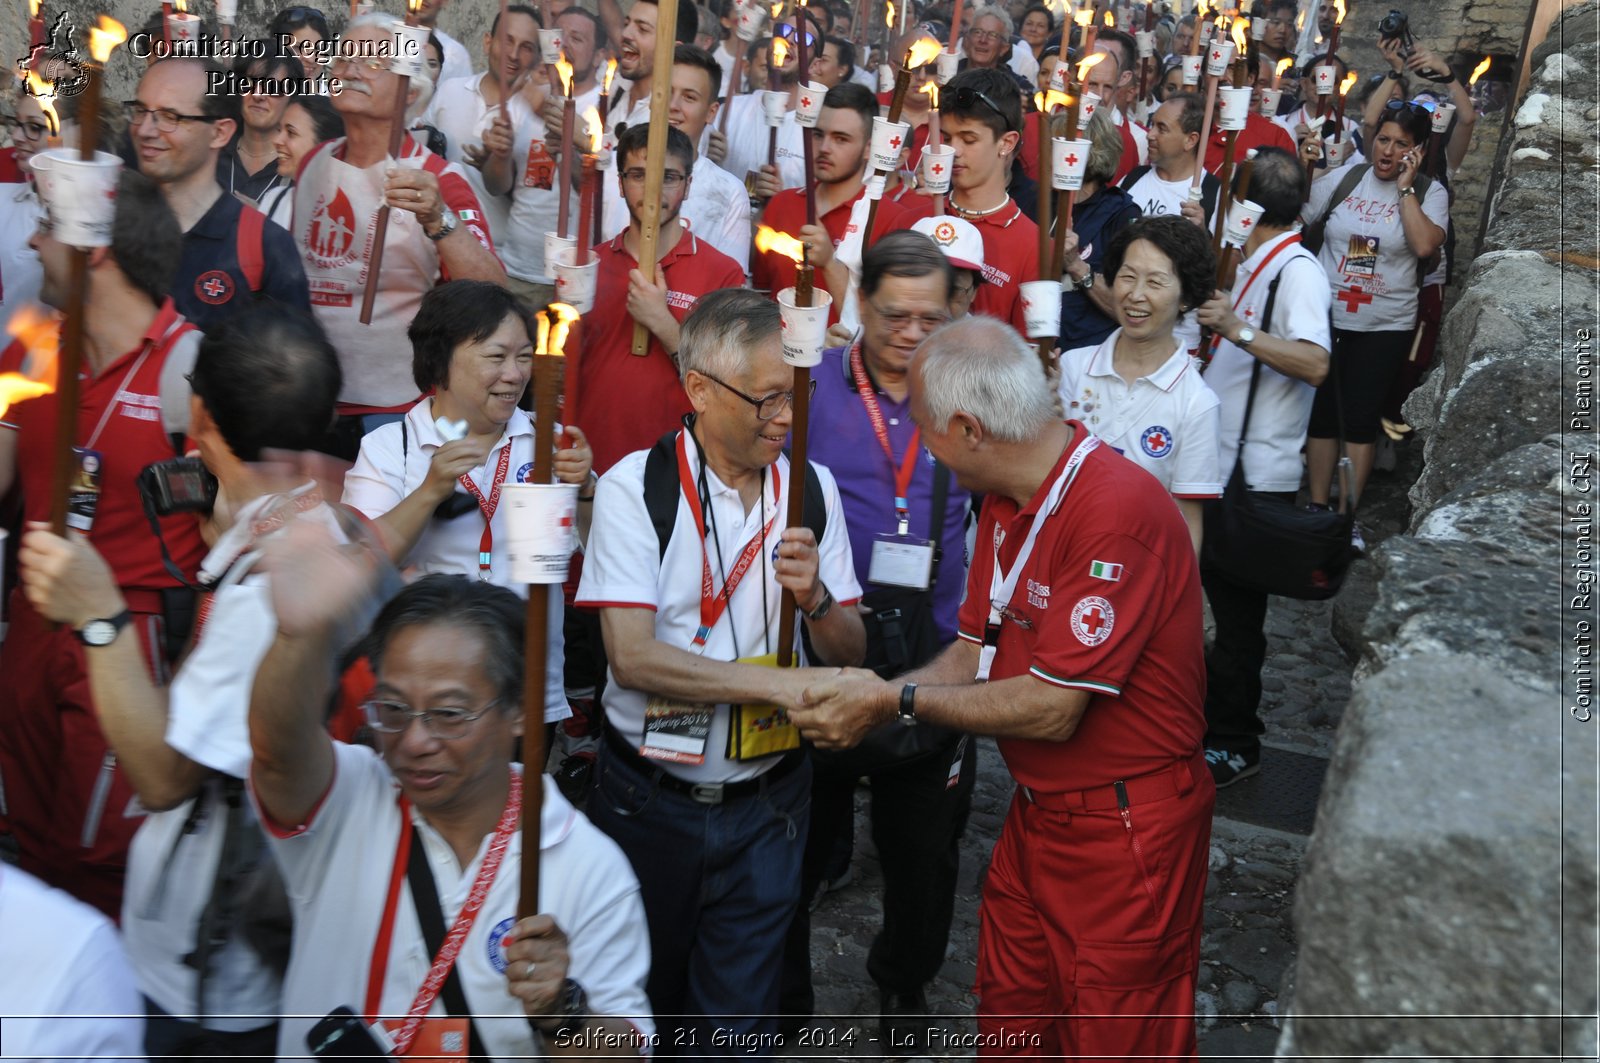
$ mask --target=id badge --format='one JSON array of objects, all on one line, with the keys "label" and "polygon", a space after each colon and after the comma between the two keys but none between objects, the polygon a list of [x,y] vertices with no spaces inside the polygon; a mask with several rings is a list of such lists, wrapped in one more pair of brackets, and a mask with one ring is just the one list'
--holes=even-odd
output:
[{"label": "id badge", "polygon": [[[753,760],[784,753],[799,748],[800,738],[798,730],[781,707],[768,704],[736,704],[729,707],[731,712],[726,757],[736,762]],[[776,667],[777,661],[775,653],[742,659],[737,662],[765,667]]]},{"label": "id badge", "polygon": [[705,752],[712,721],[713,706],[672,701],[652,696],[647,699],[644,738],[639,753],[649,759],[689,765],[705,764]]},{"label": "id badge", "polygon": [[102,455],[99,451],[80,448],[73,448],[80,468],[69,489],[66,522],[68,527],[85,534],[89,532],[93,523],[101,490]]},{"label": "id badge", "polygon": [[[465,1063],[469,1056],[469,1020],[464,1017],[431,1016],[423,1019],[405,1058],[430,1060],[434,1063]],[[392,1022],[385,1024],[392,1036],[403,1023]]]},{"label": "id badge", "polygon": [[925,590],[930,586],[935,546],[929,541],[881,532],[873,541],[867,581],[875,584]]},{"label": "id badge", "polygon": [[1352,234],[1349,239],[1343,270],[1349,276],[1372,277],[1376,275],[1381,242],[1379,237],[1360,234]]}]

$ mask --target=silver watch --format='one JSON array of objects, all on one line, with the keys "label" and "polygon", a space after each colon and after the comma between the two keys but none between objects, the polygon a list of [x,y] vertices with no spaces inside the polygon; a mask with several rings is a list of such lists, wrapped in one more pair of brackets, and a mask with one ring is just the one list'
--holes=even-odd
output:
[{"label": "silver watch", "polygon": [[1093,287],[1096,279],[1094,271],[1092,267],[1090,267],[1084,277],[1074,283],[1074,288],[1078,291],[1087,294]]},{"label": "silver watch", "polygon": [[450,208],[444,207],[440,216],[440,227],[436,233],[428,233],[424,228],[424,234],[432,241],[439,241],[447,237],[458,228],[458,217]]},{"label": "silver watch", "polygon": [[1236,344],[1239,348],[1248,350],[1249,346],[1256,340],[1257,334],[1255,330],[1247,325],[1241,327]]}]

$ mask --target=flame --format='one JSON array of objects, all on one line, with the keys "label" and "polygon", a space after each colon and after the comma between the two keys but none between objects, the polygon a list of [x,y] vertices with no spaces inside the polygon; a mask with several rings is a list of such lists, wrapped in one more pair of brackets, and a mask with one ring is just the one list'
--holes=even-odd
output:
[{"label": "flame", "polygon": [[55,388],[59,333],[58,318],[27,305],[16,313],[6,327],[8,332],[29,351],[25,364],[32,372],[0,374],[0,416],[4,415],[12,404],[53,392]]},{"label": "flame", "polygon": [[567,60],[564,48],[560,52],[555,66],[562,88],[562,95],[568,97],[572,96],[572,88],[573,68]]},{"label": "flame", "polygon": [[772,18],[775,22],[780,18],[783,8],[783,4],[782,0],[778,0],[772,4],[770,10]]},{"label": "flame", "polygon": [[1058,107],[1063,108],[1072,106],[1073,97],[1066,93],[1052,89],[1045,92],[1037,93],[1035,99],[1037,109],[1046,114],[1052,113]]},{"label": "flame", "polygon": [[895,7],[893,0],[886,0],[885,26],[892,29],[894,23]]},{"label": "flame", "polygon": [[563,302],[549,304],[544,313],[539,315],[540,319],[553,318],[555,323],[550,327],[548,341],[548,353],[557,356],[565,356],[564,346],[572,324],[580,318],[579,312],[571,305]]},{"label": "flame", "polygon": [[36,70],[29,68],[27,75],[26,91],[33,98],[47,117],[51,135],[59,135],[60,131],[59,117],[53,105],[54,90]]},{"label": "flame", "polygon": [[789,51],[788,41],[781,37],[772,38],[771,52],[773,64],[780,67],[787,62]]},{"label": "flame", "polygon": [[1279,78],[1293,66],[1295,61],[1294,56],[1288,56],[1279,61],[1275,68],[1275,77]]},{"label": "flame", "polygon": [[757,230],[754,240],[755,248],[762,253],[775,253],[791,259],[799,264],[804,258],[804,246],[796,237],[761,224]]},{"label": "flame", "polygon": [[1077,80],[1081,85],[1086,79],[1088,71],[1105,59],[1107,53],[1097,51],[1091,55],[1084,58],[1077,66]]},{"label": "flame", "polygon": [[924,36],[915,41],[908,50],[905,65],[906,70],[912,70],[926,65],[933,62],[944,46],[932,36]]},{"label": "flame", "polygon": [[406,7],[408,16],[415,16],[421,9],[423,4],[423,0],[407,0]]},{"label": "flame", "polygon": [[174,7],[177,14],[187,14],[187,7],[186,0],[174,0]]},{"label": "flame", "polygon": [[1092,4],[1075,12],[1073,16],[1074,22],[1081,28],[1086,28],[1092,23],[1094,16],[1094,9]]},{"label": "flame", "polygon": [[590,154],[598,154],[602,142],[603,126],[598,110],[595,106],[591,106],[582,113],[586,131],[590,139]]},{"label": "flame", "polygon": [[1469,80],[1469,86],[1475,86],[1479,79],[1490,69],[1491,63],[1491,57],[1486,55],[1483,59],[1474,69]]},{"label": "flame", "polygon": [[612,84],[617,67],[617,61],[614,57],[608,60],[602,86],[602,96],[609,96]]},{"label": "flame", "polygon": [[107,62],[113,50],[127,40],[126,28],[120,23],[103,14],[99,17],[98,25],[89,28],[89,46],[92,58],[97,63],[102,65]]},{"label": "flame", "polygon": [[1209,8],[1205,0],[1197,0],[1194,14],[1196,15],[1196,33],[1200,32],[1199,23],[1205,19],[1209,11]]},{"label": "flame", "polygon": [[1296,19],[1295,26],[1297,33],[1303,30],[1306,17],[1306,9],[1301,9],[1298,14]]},{"label": "flame", "polygon": [[1109,28],[1115,28],[1116,26],[1114,15],[1110,10],[1107,10],[1105,16],[1105,25]]},{"label": "flame", "polygon": [[541,312],[534,315],[536,327],[535,355],[549,355],[549,341],[551,326],[550,320],[546,313]]},{"label": "flame", "polygon": [[1340,95],[1345,96],[1357,82],[1359,75],[1354,71],[1349,71],[1341,83],[1339,89]]},{"label": "flame", "polygon": [[1249,41],[1247,29],[1248,19],[1241,18],[1233,20],[1231,36],[1236,46],[1236,55],[1243,58],[1248,51]]},{"label": "flame", "polygon": [[29,0],[29,10],[30,18],[38,18],[40,14],[40,9],[42,0]]},{"label": "flame", "polygon": [[1335,25],[1342,25],[1346,15],[1346,6],[1344,0],[1334,0],[1334,5],[1336,14]]},{"label": "flame", "polygon": [[930,99],[930,106],[933,110],[937,111],[939,107],[939,89],[936,81],[930,80],[923,87],[921,91],[928,95]]}]

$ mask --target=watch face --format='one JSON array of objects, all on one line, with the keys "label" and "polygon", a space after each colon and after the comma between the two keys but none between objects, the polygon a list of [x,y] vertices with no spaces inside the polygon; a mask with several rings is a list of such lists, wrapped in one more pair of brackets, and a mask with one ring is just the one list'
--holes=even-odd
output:
[{"label": "watch face", "polygon": [[95,619],[87,623],[81,630],[82,640],[90,646],[107,646],[115,639],[118,631],[117,627],[108,620],[102,619]]}]

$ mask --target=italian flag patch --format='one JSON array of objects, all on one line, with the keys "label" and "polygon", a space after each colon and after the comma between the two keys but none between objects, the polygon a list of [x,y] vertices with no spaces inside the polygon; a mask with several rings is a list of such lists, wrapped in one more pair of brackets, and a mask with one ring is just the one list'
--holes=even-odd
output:
[{"label": "italian flag patch", "polygon": [[1119,582],[1123,571],[1123,565],[1116,563],[1110,563],[1094,559],[1091,564],[1090,577],[1111,582]]}]

